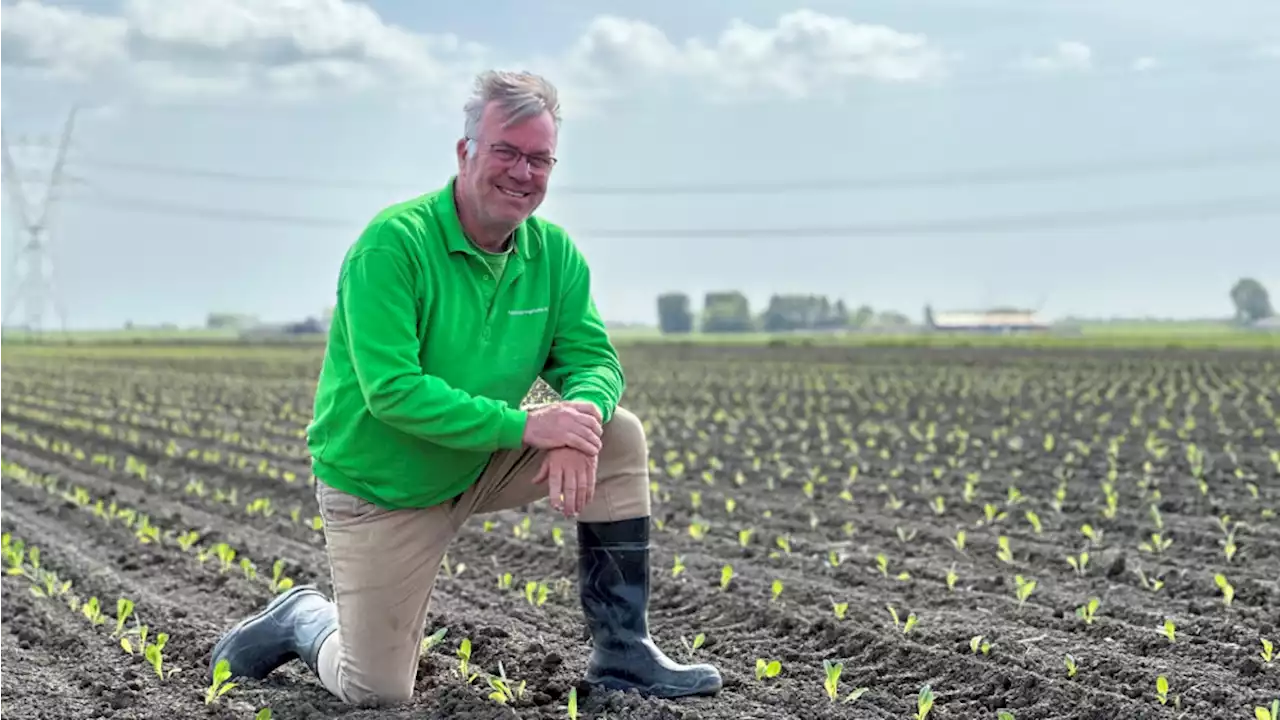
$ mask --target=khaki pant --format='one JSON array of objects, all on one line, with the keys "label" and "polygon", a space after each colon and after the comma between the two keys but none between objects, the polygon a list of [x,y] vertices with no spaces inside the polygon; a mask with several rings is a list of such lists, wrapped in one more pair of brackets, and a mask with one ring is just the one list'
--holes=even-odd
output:
[{"label": "khaki pant", "polygon": [[[317,481],[316,492],[325,534],[339,628],[324,644],[317,660],[320,680],[332,694],[349,703],[393,703],[408,700],[413,694],[426,615],[437,572],[452,539],[471,515],[519,507],[547,497],[549,482],[533,483],[545,452],[530,448],[496,453],[476,484],[455,499],[426,509],[387,510]],[[639,418],[620,407],[604,427],[594,498],[576,518],[586,523],[647,517],[650,512],[647,442]]]}]

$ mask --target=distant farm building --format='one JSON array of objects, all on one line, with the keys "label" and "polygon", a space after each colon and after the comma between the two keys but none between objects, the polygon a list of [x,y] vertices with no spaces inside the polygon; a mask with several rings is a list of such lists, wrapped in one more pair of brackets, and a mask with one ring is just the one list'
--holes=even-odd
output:
[{"label": "distant farm building", "polygon": [[1272,316],[1260,319],[1255,321],[1248,326],[1249,329],[1257,332],[1280,333],[1280,315],[1272,315]]},{"label": "distant farm building", "polygon": [[1029,332],[1048,332],[1052,325],[1039,317],[1035,311],[1018,309],[995,309],[979,311],[965,311],[935,312],[930,308],[925,309],[925,323],[930,330],[942,332],[1002,333]]}]

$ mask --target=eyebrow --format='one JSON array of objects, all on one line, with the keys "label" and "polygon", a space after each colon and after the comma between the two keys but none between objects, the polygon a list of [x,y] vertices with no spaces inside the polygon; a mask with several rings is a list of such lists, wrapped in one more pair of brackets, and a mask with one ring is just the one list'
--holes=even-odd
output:
[{"label": "eyebrow", "polygon": [[529,155],[549,157],[551,156],[551,151],[546,149],[527,151],[511,143],[503,141],[499,141],[492,144],[505,147],[522,152]]}]

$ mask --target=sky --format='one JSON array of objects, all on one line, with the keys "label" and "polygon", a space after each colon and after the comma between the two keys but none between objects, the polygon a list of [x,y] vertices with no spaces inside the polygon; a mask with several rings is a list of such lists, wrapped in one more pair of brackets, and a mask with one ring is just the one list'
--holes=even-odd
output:
[{"label": "sky", "polygon": [[[457,3],[380,0],[3,0],[1,111],[17,184],[5,173],[3,287],[6,314],[25,235],[13,192],[20,189],[30,218],[46,207],[57,297],[73,329],[159,324],[200,325],[209,312],[251,313],[269,321],[298,320],[331,306],[341,257],[370,218],[386,205],[441,188],[456,169],[455,147],[474,76],[485,68],[532,69],[558,84],[564,118],[549,196],[538,214],[565,227],[592,264],[596,302],[609,321],[655,323],[657,294],[686,291],[699,308],[705,292],[741,289],[759,312],[772,293],[816,293],[920,318],[926,303],[941,311],[1011,305],[1037,309],[1047,316],[1230,316],[1229,288],[1241,276],[1255,277],[1280,296],[1280,4],[1272,0],[858,0],[682,0],[558,0]],[[61,180],[46,204],[57,141],[72,107],[79,107]]]}]

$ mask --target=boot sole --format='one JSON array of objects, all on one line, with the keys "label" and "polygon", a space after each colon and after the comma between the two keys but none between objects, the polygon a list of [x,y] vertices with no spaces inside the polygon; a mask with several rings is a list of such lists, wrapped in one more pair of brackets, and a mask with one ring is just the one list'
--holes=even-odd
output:
[{"label": "boot sole", "polygon": [[[307,593],[320,594],[315,586],[311,585],[295,586],[276,596],[261,610],[241,620],[216,643],[210,654],[210,677],[212,677],[220,653],[237,633],[266,616],[285,602],[300,594]],[[244,672],[234,673],[232,677],[245,677],[258,680],[263,679],[277,668],[297,657],[296,653],[290,652],[277,663],[265,661],[254,665]]]},{"label": "boot sole", "polygon": [[625,692],[635,690],[643,695],[665,699],[675,699],[683,697],[693,697],[712,696],[718,694],[723,686],[723,681],[718,678],[700,684],[691,689],[683,686],[659,685],[643,686],[612,677],[587,677],[588,684],[610,690]]}]

